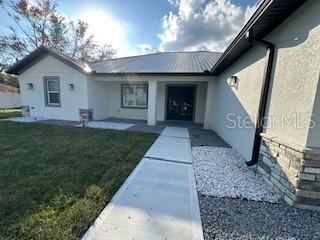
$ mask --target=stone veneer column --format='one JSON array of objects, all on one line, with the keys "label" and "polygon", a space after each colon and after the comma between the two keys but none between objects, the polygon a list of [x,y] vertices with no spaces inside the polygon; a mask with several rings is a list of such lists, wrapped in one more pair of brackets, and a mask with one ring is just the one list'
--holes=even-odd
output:
[{"label": "stone veneer column", "polygon": [[283,195],[285,201],[289,204],[296,207],[307,209],[320,210],[320,149],[308,148],[286,142],[285,140],[262,133],[262,140],[258,164],[258,169],[262,174],[267,183]]},{"label": "stone veneer column", "polygon": [[25,105],[22,105],[21,108],[21,115],[24,117],[30,117],[30,107]]}]

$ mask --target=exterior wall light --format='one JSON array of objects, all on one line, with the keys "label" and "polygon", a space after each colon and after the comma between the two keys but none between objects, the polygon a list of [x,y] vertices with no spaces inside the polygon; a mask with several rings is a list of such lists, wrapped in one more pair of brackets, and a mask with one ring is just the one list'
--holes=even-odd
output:
[{"label": "exterior wall light", "polygon": [[32,90],[33,90],[34,86],[33,83],[27,83],[27,89]]},{"label": "exterior wall light", "polygon": [[237,89],[238,88],[239,80],[237,76],[230,76],[227,80],[228,85],[231,87],[233,87]]},{"label": "exterior wall light", "polygon": [[68,87],[70,91],[73,91],[74,89],[74,84],[68,84]]}]

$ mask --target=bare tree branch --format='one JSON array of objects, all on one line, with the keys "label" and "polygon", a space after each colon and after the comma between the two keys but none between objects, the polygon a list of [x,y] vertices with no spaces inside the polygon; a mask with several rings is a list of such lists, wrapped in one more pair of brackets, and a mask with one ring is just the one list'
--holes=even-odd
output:
[{"label": "bare tree branch", "polygon": [[11,32],[4,34],[0,34],[0,66],[4,66],[14,62],[23,57],[30,52],[41,45],[53,48],[71,56],[86,61],[93,61],[93,60],[110,58],[116,53],[111,45],[107,44],[103,46],[99,46],[94,40],[94,35],[88,36],[88,24],[80,20],[76,22],[68,22],[57,9],[57,3],[53,0],[35,0],[32,4],[27,0],[8,0],[6,1],[0,0],[1,9],[7,16],[13,20],[14,25],[9,27]]}]

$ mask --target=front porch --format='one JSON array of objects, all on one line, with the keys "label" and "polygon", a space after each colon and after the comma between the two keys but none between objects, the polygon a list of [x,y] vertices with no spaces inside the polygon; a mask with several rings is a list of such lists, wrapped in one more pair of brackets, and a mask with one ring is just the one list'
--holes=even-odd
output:
[{"label": "front porch", "polygon": [[[207,130],[203,128],[203,124],[199,124],[190,122],[168,121],[159,121],[153,126],[149,126],[146,120],[118,119],[120,118],[109,118],[101,120],[95,121],[93,122],[119,124],[133,125],[128,128],[123,130],[135,132],[142,132],[159,134],[159,136],[165,127],[173,127],[188,128],[190,137],[191,146],[203,146],[226,147],[226,148],[231,147],[217,134],[211,130]],[[79,125],[80,122],[76,121],[58,120],[50,119],[38,121],[42,124],[51,124],[61,126],[74,126]]]},{"label": "front porch", "polygon": [[158,121],[155,126],[149,126],[145,120],[136,120],[124,119],[111,118],[105,119],[100,121],[106,122],[119,123],[134,124],[134,126],[127,129],[128,131],[149,132],[159,134],[163,131],[165,127],[173,127],[188,128],[190,136],[191,144],[193,146],[204,146],[227,147],[231,147],[223,140],[213,131],[204,129],[202,124],[188,122],[170,121]]},{"label": "front porch", "polygon": [[159,76],[139,77],[118,77],[116,81],[105,77],[95,78],[93,86],[88,86],[89,108],[93,110],[93,119],[97,121],[108,119],[117,119],[117,121],[124,119],[136,120],[145,122],[147,126],[153,126],[160,125],[157,131],[159,134],[163,121],[167,124],[172,121],[169,125],[174,125],[178,122],[186,125],[193,124],[197,124],[202,126],[205,122],[207,95],[210,78],[206,77],[193,76]]},{"label": "front porch", "polygon": [[148,121],[146,120],[136,120],[130,119],[110,118],[106,118],[108,119],[99,120],[103,122],[118,123],[133,124],[135,125],[131,127],[126,130],[131,131],[148,132],[160,134],[166,126],[177,127],[183,127],[191,129],[201,129],[203,128],[203,124],[196,123],[190,122],[169,121],[157,121],[155,125],[151,126],[152,125],[148,125]]}]

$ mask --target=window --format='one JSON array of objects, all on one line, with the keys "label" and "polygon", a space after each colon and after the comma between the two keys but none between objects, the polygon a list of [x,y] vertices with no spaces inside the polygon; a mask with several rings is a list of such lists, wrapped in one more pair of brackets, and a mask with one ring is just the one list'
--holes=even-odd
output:
[{"label": "window", "polygon": [[48,78],[44,78],[45,97],[47,107],[48,106],[60,106],[60,89],[59,78],[57,77],[46,77]]},{"label": "window", "polygon": [[122,87],[122,107],[125,108],[147,108],[147,101],[148,89],[147,85],[133,85],[123,84]]}]

